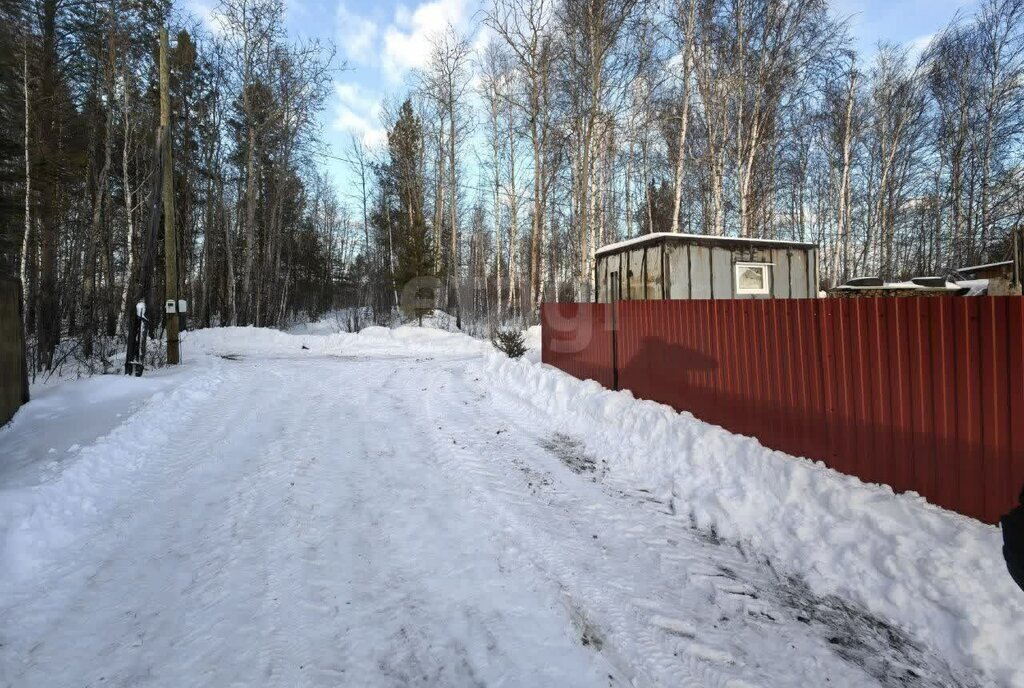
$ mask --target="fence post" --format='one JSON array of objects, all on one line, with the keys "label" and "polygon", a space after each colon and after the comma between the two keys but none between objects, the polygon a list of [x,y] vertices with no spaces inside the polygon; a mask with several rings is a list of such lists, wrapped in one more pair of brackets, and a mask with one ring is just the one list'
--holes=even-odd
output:
[{"label": "fence post", "polygon": [[610,315],[611,337],[611,362],[613,385],[613,390],[618,391],[619,387],[618,352],[618,312],[619,290],[618,280],[617,279],[612,282],[610,293]]},{"label": "fence post", "polygon": [[1013,235],[1013,264],[1012,268],[1013,272],[1013,279],[1012,292],[1018,295],[1024,294],[1024,269],[1024,225],[1017,227]]}]

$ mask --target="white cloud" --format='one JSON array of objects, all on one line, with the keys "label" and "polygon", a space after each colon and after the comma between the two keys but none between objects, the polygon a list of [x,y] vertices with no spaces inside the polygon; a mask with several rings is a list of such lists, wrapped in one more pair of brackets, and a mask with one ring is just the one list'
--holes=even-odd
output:
[{"label": "white cloud", "polygon": [[366,92],[360,85],[349,82],[334,82],[337,100],[332,127],[336,131],[348,133],[359,137],[366,146],[375,146],[386,142],[386,132],[380,124],[381,102],[379,98]]},{"label": "white cloud", "polygon": [[344,3],[339,3],[336,14],[336,33],[339,46],[345,56],[354,63],[367,65],[371,63],[376,55],[375,47],[379,31],[377,24],[371,19],[362,15],[350,11]]},{"label": "white cloud", "polygon": [[495,39],[495,35],[489,25],[481,24],[476,30],[472,43],[471,50],[477,57],[483,56],[487,48]]},{"label": "white cloud", "polygon": [[186,10],[200,20],[207,30],[216,35],[220,34],[224,31],[223,19],[215,10],[215,3],[211,1],[201,0],[188,0],[185,4]]},{"label": "white cloud", "polygon": [[470,0],[434,0],[417,6],[413,11],[401,5],[396,11],[394,22],[386,29],[383,39],[382,69],[385,75],[394,82],[398,81],[410,70],[421,68],[427,64],[430,56],[432,39],[446,30],[449,25],[463,31],[470,17]]},{"label": "white cloud", "polygon": [[911,61],[915,61],[919,59],[924,52],[929,46],[935,37],[936,33],[930,33],[918,37],[912,40],[907,43],[908,55]]}]

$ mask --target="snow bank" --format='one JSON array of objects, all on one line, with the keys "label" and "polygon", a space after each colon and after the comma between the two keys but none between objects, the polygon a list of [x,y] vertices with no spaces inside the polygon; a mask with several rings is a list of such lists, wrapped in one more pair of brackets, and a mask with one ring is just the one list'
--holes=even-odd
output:
[{"label": "snow bank", "polygon": [[310,355],[356,356],[361,355],[397,355],[424,354],[476,355],[492,349],[489,343],[473,339],[464,335],[426,327],[404,326],[393,329],[371,325],[358,333],[307,334],[252,327],[230,327],[205,329],[183,333],[183,357],[193,353],[221,356],[272,355],[293,356]]},{"label": "snow bank", "polygon": [[[109,487],[120,483],[146,460],[163,450],[172,451],[178,434],[188,427],[189,410],[199,401],[210,396],[221,380],[215,369],[204,367],[204,375],[183,375],[188,383],[171,386],[169,391],[158,391],[153,382],[156,378],[145,379],[100,377],[55,388],[44,402],[31,401],[22,411],[40,411],[48,404],[60,407],[62,398],[80,400],[77,395],[84,387],[90,394],[89,404],[101,405],[110,402],[126,383],[139,382],[140,386],[153,392],[137,411],[107,434],[85,447],[74,446],[77,456],[53,467],[54,477],[29,487],[6,483],[0,488],[0,581],[20,580],[32,574],[40,564],[51,559],[55,551],[75,541],[86,520],[99,514],[104,504],[119,501],[120,495],[109,493]],[[5,432],[48,434],[48,425],[62,422],[59,416],[45,415],[23,424],[18,417]],[[88,419],[89,414],[75,414]],[[61,435],[62,428],[52,434]]]},{"label": "snow bank", "polygon": [[527,351],[523,358],[532,363],[540,363],[541,359],[542,340],[541,337],[541,328],[538,324],[530,327],[524,331],[524,341]]},{"label": "snow bank", "polygon": [[914,494],[895,495],[890,487],[868,484],[815,463],[765,448],[754,439],[735,435],[664,405],[634,399],[630,392],[612,392],[591,381],[580,381],[550,367],[493,355],[485,365],[497,388],[509,391],[527,413],[544,413],[587,441],[590,449],[608,461],[613,472],[673,502],[676,512],[692,518],[696,525],[768,558],[777,570],[801,574],[817,594],[838,594],[901,624],[938,651],[973,664],[1003,685],[1024,685],[1024,670],[1019,657],[1024,641],[1024,597],[1004,570],[999,529],[936,507]]}]

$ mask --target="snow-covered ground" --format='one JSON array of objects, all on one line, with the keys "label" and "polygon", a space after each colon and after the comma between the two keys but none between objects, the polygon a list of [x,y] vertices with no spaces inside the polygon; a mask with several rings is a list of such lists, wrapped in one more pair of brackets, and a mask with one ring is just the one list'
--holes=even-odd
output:
[{"label": "snow-covered ground", "polygon": [[480,341],[438,330],[365,328],[358,336],[312,326],[300,334],[237,328],[187,333],[183,343],[184,366],[136,378],[100,377],[47,387],[0,432],[0,685],[21,686],[707,686],[1024,686],[1024,598],[1002,568],[999,530],[778,453],[660,406],[573,379],[534,361],[509,361]]}]

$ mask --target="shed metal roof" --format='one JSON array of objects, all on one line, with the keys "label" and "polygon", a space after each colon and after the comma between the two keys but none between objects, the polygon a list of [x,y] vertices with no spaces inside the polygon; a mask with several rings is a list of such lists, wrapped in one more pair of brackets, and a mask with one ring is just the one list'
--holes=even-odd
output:
[{"label": "shed metal roof", "polygon": [[665,240],[670,240],[693,243],[715,244],[756,245],[809,249],[818,247],[814,243],[783,240],[691,234],[661,232],[648,234],[601,247],[594,254],[599,255],[617,252],[630,247],[651,243],[655,243]]},{"label": "shed metal roof", "polygon": [[997,267],[1012,266],[1014,261],[1008,260],[1006,261],[1002,261],[978,265],[962,267],[957,270],[960,272],[969,272],[984,269]]}]

